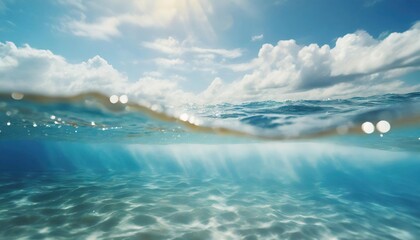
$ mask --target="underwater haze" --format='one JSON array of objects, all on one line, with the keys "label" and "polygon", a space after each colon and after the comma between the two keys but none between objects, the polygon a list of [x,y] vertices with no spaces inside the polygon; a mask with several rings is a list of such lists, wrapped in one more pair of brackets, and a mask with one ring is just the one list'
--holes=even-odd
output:
[{"label": "underwater haze", "polygon": [[[0,237],[6,239],[128,239],[408,239],[416,239],[420,234],[420,138],[419,115],[420,93],[394,94],[363,98],[317,101],[253,102],[241,104],[226,104],[203,106],[188,106],[183,110],[190,114],[168,115],[134,103],[111,103],[106,96],[93,93],[59,98],[46,96],[16,93],[1,95],[0,138],[1,163],[0,192]],[[376,123],[385,118],[391,129],[376,126],[370,135],[369,128],[360,128],[364,122]]]}]

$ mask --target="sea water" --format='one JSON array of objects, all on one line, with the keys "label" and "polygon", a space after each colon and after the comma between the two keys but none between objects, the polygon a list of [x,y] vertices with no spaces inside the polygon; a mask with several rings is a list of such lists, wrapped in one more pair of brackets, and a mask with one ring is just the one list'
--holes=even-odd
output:
[{"label": "sea water", "polygon": [[97,93],[88,93],[66,97],[56,97],[16,93],[2,93],[0,99],[0,239],[7,239],[303,239],[419,239],[420,229],[420,93],[315,101],[251,102],[238,104],[196,105],[173,107],[154,104],[111,103],[108,97]]}]

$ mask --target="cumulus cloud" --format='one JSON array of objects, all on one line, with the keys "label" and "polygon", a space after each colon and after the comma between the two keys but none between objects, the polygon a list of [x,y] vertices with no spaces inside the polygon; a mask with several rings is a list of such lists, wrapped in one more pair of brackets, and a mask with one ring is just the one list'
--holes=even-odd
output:
[{"label": "cumulus cloud", "polygon": [[164,105],[169,106],[194,102],[197,96],[192,93],[187,92],[181,89],[178,84],[179,80],[179,76],[176,76],[169,78],[156,77],[148,75],[145,75],[135,82],[130,85],[130,95],[136,99],[140,100],[145,100],[149,103],[159,103]]},{"label": "cumulus cloud", "polygon": [[0,85],[1,89],[11,91],[39,92],[58,95],[63,94],[75,93],[92,90],[99,90],[103,92],[111,92],[117,90],[122,91],[127,82],[127,78],[115,69],[104,59],[99,56],[95,56],[87,61],[76,64],[68,63],[63,57],[54,54],[50,51],[37,49],[33,48],[28,45],[22,47],[18,47],[12,42],[0,43]]},{"label": "cumulus cloud", "polygon": [[[407,31],[400,33],[392,33],[382,40],[376,39],[363,30],[338,38],[333,49],[328,45],[321,46],[314,44],[304,46],[297,44],[295,40],[280,40],[276,45],[264,44],[259,51],[258,57],[247,63],[228,66],[234,71],[249,71],[241,80],[223,87],[227,92],[231,87],[245,99],[252,99],[253,95],[256,99],[279,99],[285,96],[300,96],[303,91],[308,98],[315,97],[313,89],[333,89],[340,85],[353,89],[360,85],[372,90],[376,84],[387,85],[383,81],[398,77],[407,72],[419,70],[420,64],[420,45],[418,41],[420,37],[420,22]],[[399,83],[400,89],[388,88],[393,91],[400,91],[403,86]]]},{"label": "cumulus cloud", "polygon": [[[399,79],[403,75],[420,69],[420,46],[417,41],[420,37],[420,22],[404,32],[392,33],[382,39],[376,39],[362,30],[338,38],[334,46],[313,44],[299,45],[295,40],[281,40],[276,45],[266,44],[261,46],[257,57],[245,63],[228,66],[241,75],[234,82],[216,77],[213,82],[203,92],[195,94],[184,91],[179,84],[182,77],[167,76],[160,72],[147,72],[136,81],[130,81],[103,58],[96,56],[83,62],[74,64],[68,63],[64,58],[46,50],[35,49],[27,45],[16,47],[12,42],[0,43],[0,86],[1,90],[46,92],[57,94],[74,93],[90,90],[97,90],[107,93],[124,92],[134,97],[145,98],[171,104],[192,102],[203,103],[232,102],[268,100],[338,98],[397,92],[420,91],[420,85],[410,85]],[[149,46],[168,45],[179,46],[179,50],[171,51],[160,46],[161,52],[170,55],[169,58],[156,59],[158,65],[167,67],[186,64],[182,57],[193,52],[197,58],[194,67],[206,61],[212,62],[226,53],[212,49],[198,50],[194,47],[186,47],[174,39],[169,38],[165,41],[155,41],[156,45]]]},{"label": "cumulus cloud", "polygon": [[335,76],[341,75],[360,74],[366,74],[385,71],[393,69],[397,69],[406,68],[412,66],[418,66],[420,63],[420,45],[418,42],[420,35],[420,22],[414,25],[411,29],[402,33],[392,33],[382,40],[375,39],[366,32],[360,31],[352,34],[348,34],[342,37],[337,40],[335,48],[331,50],[333,61],[331,68],[332,70],[331,74]]},{"label": "cumulus cloud", "polygon": [[192,94],[181,90],[178,85],[178,81],[184,81],[183,77],[176,75],[169,77],[164,77],[160,72],[147,72],[140,78],[136,81],[129,81],[125,75],[121,73],[105,60],[99,56],[95,56],[83,62],[74,64],[68,62],[62,56],[56,55],[50,51],[33,48],[27,44],[22,47],[18,47],[12,42],[0,43],[0,87],[1,91],[7,91],[28,92],[55,95],[67,95],[90,91],[98,91],[107,94],[119,94],[123,93],[127,94],[132,98],[142,99],[149,102],[170,103],[178,103],[192,101]]}]

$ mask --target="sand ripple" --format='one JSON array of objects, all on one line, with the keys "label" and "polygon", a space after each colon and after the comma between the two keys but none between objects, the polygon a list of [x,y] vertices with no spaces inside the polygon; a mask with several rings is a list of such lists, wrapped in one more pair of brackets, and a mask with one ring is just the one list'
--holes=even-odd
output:
[{"label": "sand ripple", "polygon": [[385,198],[355,198],[355,193],[352,189],[327,187],[321,183],[305,188],[279,182],[247,181],[218,178],[197,179],[174,175],[109,174],[101,175],[84,173],[67,175],[59,174],[32,173],[20,176],[2,175],[0,181],[0,238],[5,239],[27,238],[34,239],[58,239],[62,238],[81,239],[214,239],[339,239],[413,239],[420,234],[420,215],[410,210],[410,204],[415,200],[398,196],[389,196]]}]

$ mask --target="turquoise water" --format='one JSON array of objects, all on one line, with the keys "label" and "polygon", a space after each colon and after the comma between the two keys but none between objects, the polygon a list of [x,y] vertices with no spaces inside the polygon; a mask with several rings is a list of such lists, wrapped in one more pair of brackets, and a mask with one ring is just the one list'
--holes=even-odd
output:
[{"label": "turquoise water", "polygon": [[[420,234],[420,93],[318,101],[259,102],[205,106],[193,105],[177,107],[129,103],[111,104],[107,96],[91,93],[70,97],[54,97],[25,94],[22,100],[7,93],[0,95],[0,239],[58,239],[63,238],[86,239],[417,239]],[[385,130],[378,125],[371,134],[365,133],[360,126],[367,121],[375,125],[383,119],[392,127]]]}]

